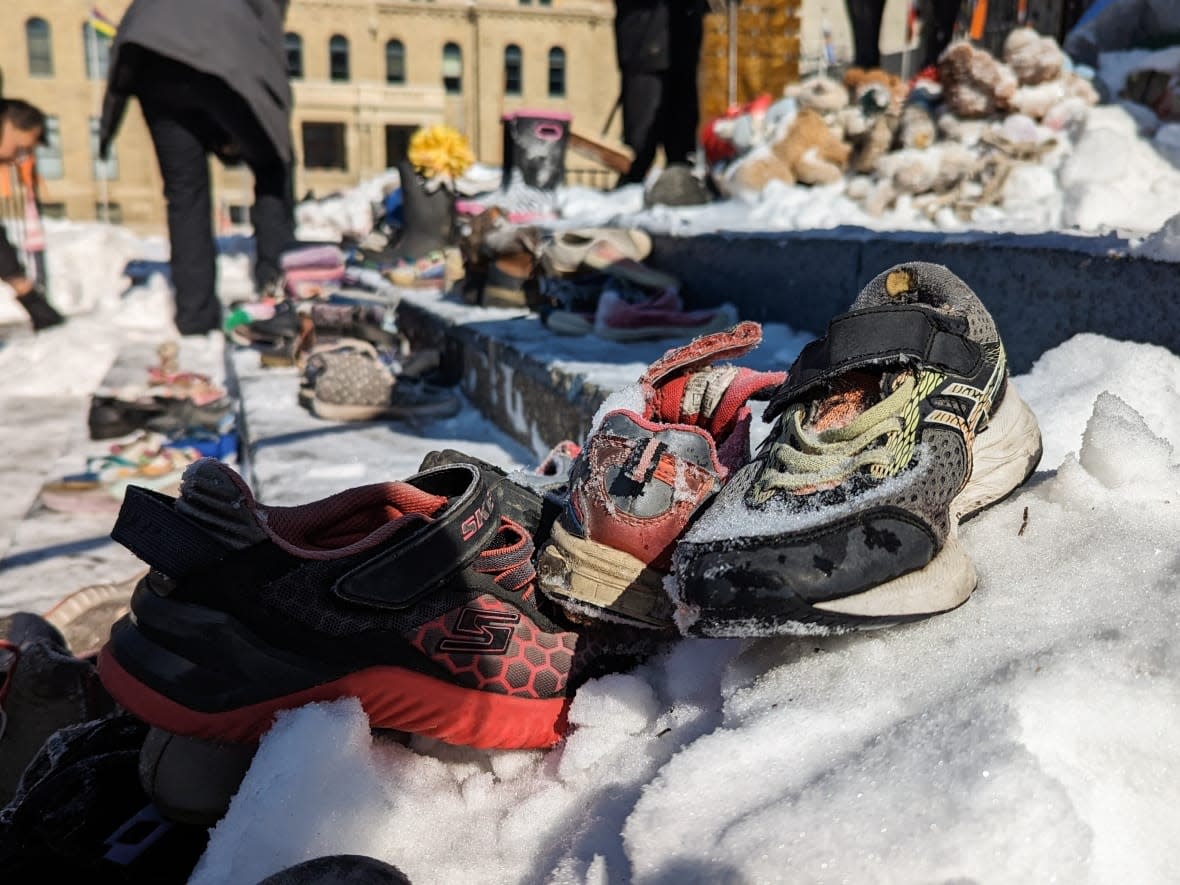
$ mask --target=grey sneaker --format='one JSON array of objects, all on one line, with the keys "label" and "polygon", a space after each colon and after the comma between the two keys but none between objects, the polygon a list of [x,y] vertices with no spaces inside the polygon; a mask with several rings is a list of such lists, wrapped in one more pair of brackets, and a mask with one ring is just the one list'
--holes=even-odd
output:
[{"label": "grey sneaker", "polygon": [[344,421],[365,421],[413,418],[441,418],[453,416],[462,409],[462,401],[453,390],[405,375],[396,375],[371,354],[354,351],[324,353],[324,368],[315,381],[310,410],[316,415],[329,420]]},{"label": "grey sneaker", "polygon": [[1041,440],[1036,419],[1009,382],[1004,349],[991,316],[973,292],[944,266],[915,262],[897,266],[870,281],[847,313],[832,320],[826,336],[806,346],[765,414],[776,424],[757,456],[734,476],[680,543],[674,560],[677,623],[683,632],[705,635],[766,635],[881,626],[923,618],[955,608],[967,600],[978,582],[974,566],[956,536],[961,519],[1005,497],[1027,479],[1040,460]]}]

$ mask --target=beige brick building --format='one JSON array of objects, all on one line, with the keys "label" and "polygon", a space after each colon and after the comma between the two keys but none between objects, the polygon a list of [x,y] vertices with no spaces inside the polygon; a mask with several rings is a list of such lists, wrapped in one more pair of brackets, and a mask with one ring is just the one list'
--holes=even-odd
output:
[{"label": "beige brick building", "polygon": [[[295,193],[327,193],[375,175],[402,157],[410,133],[419,126],[446,121],[466,133],[484,162],[500,162],[500,114],[527,107],[570,111],[578,128],[595,133],[602,127],[619,93],[613,46],[613,0],[292,0],[286,23],[288,58],[295,100],[292,128],[297,155]],[[161,186],[150,139],[136,103],[132,102],[110,163],[97,162],[95,132],[105,77],[107,41],[87,28],[90,0],[4,0],[6,27],[0,30],[0,71],[5,95],[28,99],[50,114],[50,146],[42,150],[39,164],[47,213],[77,219],[94,219],[105,199],[112,217],[142,230],[162,230],[164,214]],[[243,221],[252,196],[249,171],[222,168],[214,161],[215,199],[237,221]],[[107,18],[117,22],[131,0],[101,0],[96,5]],[[568,166],[593,166],[571,155]]]}]

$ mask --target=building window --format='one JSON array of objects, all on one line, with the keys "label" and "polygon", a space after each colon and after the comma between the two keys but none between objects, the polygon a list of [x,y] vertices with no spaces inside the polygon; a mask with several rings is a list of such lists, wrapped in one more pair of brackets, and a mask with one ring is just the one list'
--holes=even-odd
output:
[{"label": "building window", "polygon": [[122,224],[123,220],[123,215],[120,203],[108,202],[104,203],[100,202],[95,204],[95,216],[98,221],[113,224]]},{"label": "building window", "polygon": [[66,205],[62,202],[47,202],[39,204],[39,210],[42,218],[60,220],[66,218]]},{"label": "building window", "polygon": [[228,207],[228,216],[231,224],[237,226],[243,226],[249,224],[249,217],[250,207],[242,204],[230,204]]},{"label": "building window", "polygon": [[455,95],[462,93],[462,81],[463,65],[461,49],[456,43],[447,43],[443,49],[443,84],[447,94]]},{"label": "building window", "polygon": [[539,5],[544,6],[550,6],[551,4],[551,0],[539,0]]},{"label": "building window", "polygon": [[519,5],[531,5],[531,0],[519,0]]},{"label": "building window", "polygon": [[405,47],[400,40],[393,39],[388,41],[385,46],[386,78],[388,84],[404,84],[406,80]]},{"label": "building window", "polygon": [[51,29],[48,22],[41,18],[29,18],[25,25],[29,75],[33,77],[50,77],[54,75],[52,53]]},{"label": "building window", "polygon": [[107,76],[112,38],[97,31],[88,21],[83,24],[83,37],[87,76],[90,80],[104,80]]},{"label": "building window", "polygon": [[91,117],[89,121],[90,125],[90,144],[92,163],[93,178],[97,181],[117,179],[119,174],[118,159],[114,143],[110,145],[108,158],[104,160],[100,159],[99,150],[99,141],[100,123],[99,118]]},{"label": "building window", "polygon": [[514,44],[510,44],[506,47],[504,55],[504,91],[506,95],[520,95],[522,91],[522,53],[520,47]]},{"label": "building window", "polygon": [[334,35],[329,39],[329,61],[330,79],[335,82],[346,82],[350,79],[349,64],[349,42],[344,36]]},{"label": "building window", "polygon": [[407,159],[410,138],[416,130],[417,126],[393,125],[385,125],[385,134],[386,168],[393,168],[401,161]]},{"label": "building window", "polygon": [[548,55],[548,97],[564,97],[566,93],[566,53],[561,47],[552,47]]},{"label": "building window", "polygon": [[302,127],[303,166],[307,169],[326,169],[347,170],[347,159],[345,135],[345,125],[341,123],[319,123],[303,122]]},{"label": "building window", "polygon": [[288,77],[292,79],[303,79],[303,47],[301,35],[289,31],[285,36],[285,45],[286,65]]},{"label": "building window", "polygon": [[64,177],[59,117],[55,116],[47,116],[45,122],[43,143],[36,148],[36,155],[37,171],[40,177],[49,180],[60,179]]}]

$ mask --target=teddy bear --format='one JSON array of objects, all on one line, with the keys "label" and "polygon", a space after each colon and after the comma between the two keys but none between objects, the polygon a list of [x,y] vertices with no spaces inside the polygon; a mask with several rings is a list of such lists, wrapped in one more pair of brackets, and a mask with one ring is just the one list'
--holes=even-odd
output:
[{"label": "teddy bear", "polygon": [[849,90],[840,82],[828,76],[818,74],[809,77],[796,84],[788,85],[784,90],[784,95],[797,101],[799,107],[812,109],[822,114],[829,114],[840,111],[849,104]]},{"label": "teddy bear", "polygon": [[1002,55],[1004,61],[1014,72],[1021,86],[1030,86],[1054,80],[1059,76],[1065,65],[1065,55],[1053,38],[1041,35],[1029,27],[1020,27],[1010,32],[1004,43]]},{"label": "teddy bear", "polygon": [[986,51],[975,47],[966,41],[957,41],[949,46],[940,57],[938,63],[938,75],[943,88],[943,99],[949,110],[959,118],[979,118],[1007,109],[1019,85],[1016,75],[1011,68],[996,59]]},{"label": "teddy bear", "polygon": [[846,168],[851,149],[830,128],[821,114],[810,108],[802,108],[789,122],[785,122],[770,143],[754,150],[733,164],[725,174],[723,184],[728,193],[758,193],[771,181],[777,180],[789,184],[829,184],[841,179]]},{"label": "teddy bear", "polygon": [[898,77],[878,69],[868,70],[852,66],[845,72],[844,83],[850,94],[851,104],[839,113],[839,120],[846,140],[852,147],[852,169],[860,173],[872,172],[880,158],[890,149],[899,126],[902,105],[907,91],[904,82]]}]

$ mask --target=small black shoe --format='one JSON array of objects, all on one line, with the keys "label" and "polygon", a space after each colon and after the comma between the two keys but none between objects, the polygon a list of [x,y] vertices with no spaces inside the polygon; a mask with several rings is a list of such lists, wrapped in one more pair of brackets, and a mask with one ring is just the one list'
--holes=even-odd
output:
[{"label": "small black shoe", "polygon": [[44,329],[63,324],[66,319],[48,301],[41,287],[37,287],[17,299],[20,304],[29,315],[34,331],[40,331]]}]

